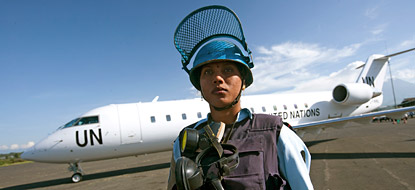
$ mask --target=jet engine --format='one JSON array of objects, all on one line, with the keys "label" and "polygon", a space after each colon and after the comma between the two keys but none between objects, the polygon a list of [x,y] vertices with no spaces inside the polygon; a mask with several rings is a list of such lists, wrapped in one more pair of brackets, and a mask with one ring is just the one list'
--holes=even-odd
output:
[{"label": "jet engine", "polygon": [[334,88],[333,93],[332,92],[334,102],[344,105],[351,105],[362,104],[369,101],[371,98],[375,96],[374,90],[368,85],[364,83],[349,83],[345,84],[342,84],[338,85]]}]

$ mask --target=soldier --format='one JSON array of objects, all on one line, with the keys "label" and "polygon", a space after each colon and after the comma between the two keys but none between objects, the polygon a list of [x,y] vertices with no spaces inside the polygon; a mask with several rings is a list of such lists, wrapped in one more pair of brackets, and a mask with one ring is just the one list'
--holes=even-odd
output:
[{"label": "soldier", "polygon": [[[238,167],[222,180],[222,184],[225,189],[301,189],[313,189],[309,174],[311,157],[307,148],[299,137],[291,130],[282,124],[282,119],[278,116],[259,114],[253,114],[247,109],[242,109],[240,98],[242,91],[253,83],[252,73],[246,58],[234,43],[224,40],[213,40],[202,47],[196,56],[190,74],[190,79],[195,88],[199,90],[205,100],[209,103],[210,111],[208,118],[200,121],[189,127],[196,128],[207,123],[212,126],[223,121],[226,125],[221,143],[233,144],[239,152],[240,163]],[[174,158],[172,164],[170,173],[168,189],[175,189]],[[176,152],[181,150],[175,147]]]},{"label": "soldier", "polygon": [[[250,113],[249,109],[242,109],[240,100],[242,91],[253,83],[253,76],[250,68],[254,67],[250,51],[247,46],[240,22],[235,13],[226,7],[220,6],[209,6],[198,9],[187,16],[179,25],[175,33],[175,45],[182,57],[183,68],[188,73],[191,82],[209,104],[210,112],[206,118],[184,128],[174,143],[173,153],[168,184],[168,189],[293,189],[300,190],[313,189],[309,174],[311,159],[310,153],[304,143],[293,131],[283,124],[281,117],[272,115]],[[193,67],[189,70],[187,66],[193,60]]]}]

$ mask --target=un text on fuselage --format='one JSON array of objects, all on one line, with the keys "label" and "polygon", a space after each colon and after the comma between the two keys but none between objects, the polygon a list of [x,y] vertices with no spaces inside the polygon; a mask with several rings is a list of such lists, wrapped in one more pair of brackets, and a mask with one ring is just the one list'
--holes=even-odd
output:
[{"label": "un text on fuselage", "polygon": [[[75,134],[76,140],[76,142],[79,147],[84,147],[88,145],[88,142],[91,142],[90,143],[91,146],[94,146],[94,138],[98,143],[99,144],[103,144],[103,140],[101,130],[101,128],[99,128],[98,131],[98,136],[94,131],[93,129],[85,130],[83,131],[83,135],[78,131],[77,130]],[[83,140],[81,140],[82,138],[83,136]],[[88,136],[89,137],[89,141],[88,140]],[[89,135],[88,134],[89,131]]]},{"label": "un text on fuselage", "polygon": [[320,109],[318,108],[313,108],[315,109],[297,110],[286,112],[287,111],[281,112],[274,112],[270,114],[275,115],[282,117],[281,118],[285,120],[288,119],[297,119],[307,117],[316,117],[320,116]]}]

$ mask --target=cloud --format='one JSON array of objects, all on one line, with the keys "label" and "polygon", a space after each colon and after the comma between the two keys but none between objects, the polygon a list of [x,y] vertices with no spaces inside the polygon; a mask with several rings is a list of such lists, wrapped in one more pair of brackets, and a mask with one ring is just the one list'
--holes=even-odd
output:
[{"label": "cloud", "polygon": [[[415,66],[414,62],[415,58],[415,51],[411,51],[391,58],[390,62],[390,66],[392,70],[392,74],[394,79],[396,78],[399,79],[415,84]],[[405,40],[400,43],[396,47],[392,47],[393,52],[391,53],[396,53],[402,51],[414,48],[415,46],[415,37],[412,37],[412,39]],[[390,78],[389,74],[388,72],[387,76],[388,80]]]},{"label": "cloud", "polygon": [[375,27],[374,28],[371,32],[373,35],[378,35],[382,33],[384,31],[385,31],[388,25],[389,24],[383,24],[379,25]]},{"label": "cloud", "polygon": [[13,144],[10,146],[10,150],[14,150],[19,149],[19,145],[17,144]]},{"label": "cloud", "polygon": [[406,48],[411,47],[412,49],[415,45],[415,39],[410,39],[412,40],[406,40],[401,43],[400,46]]},{"label": "cloud", "polygon": [[362,44],[354,44],[338,49],[324,47],[318,44],[315,44],[286,42],[286,43],[275,45],[268,47],[262,46],[257,49],[256,59],[254,60],[255,66],[253,70],[254,80],[254,84],[249,88],[248,88],[246,93],[257,93],[283,91],[289,91],[295,89],[299,89],[298,86],[309,81],[315,80],[325,76],[320,76],[318,69],[318,66],[323,64],[336,62],[346,57],[352,56],[361,45]]},{"label": "cloud", "polygon": [[31,147],[35,145],[36,144],[32,141],[30,141],[26,144],[20,144],[22,145],[17,144],[14,144],[10,145],[10,147],[6,145],[0,145],[0,150],[4,151],[9,150],[15,150],[26,149]]},{"label": "cloud", "polygon": [[21,150],[22,149],[26,149],[31,147],[35,145],[35,142],[31,141],[26,144],[20,145]]},{"label": "cloud", "polygon": [[378,6],[374,6],[376,7],[370,7],[367,9],[366,10],[364,15],[369,18],[372,19],[376,19],[378,16],[378,10],[377,12]]},{"label": "cloud", "polygon": [[383,32],[385,30],[381,29],[375,29],[371,31],[372,34],[377,35]]},{"label": "cloud", "polygon": [[6,145],[0,145],[0,150],[8,150],[10,148]]},{"label": "cloud", "polygon": [[284,92],[285,93],[303,92],[322,91],[329,91],[333,89],[337,85],[341,83],[354,83],[358,76],[361,70],[356,70],[357,67],[365,63],[361,61],[357,61],[352,63],[351,63],[344,68],[339,71],[331,73],[331,74],[325,76],[321,76],[317,78],[307,81],[306,81],[295,86],[292,90]]},{"label": "cloud", "polygon": [[399,79],[413,83],[415,83],[414,81],[415,77],[415,69],[406,69],[404,70],[399,70],[395,72],[396,74],[395,73],[396,78],[400,78]]}]

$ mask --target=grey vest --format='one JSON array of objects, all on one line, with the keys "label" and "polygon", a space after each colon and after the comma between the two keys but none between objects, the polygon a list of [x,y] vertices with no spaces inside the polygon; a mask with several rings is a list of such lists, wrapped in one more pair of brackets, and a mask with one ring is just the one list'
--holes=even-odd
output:
[{"label": "grey vest", "polygon": [[[283,123],[281,118],[277,116],[261,114],[253,114],[251,120],[249,117],[241,121],[236,123],[231,137],[227,143],[235,146],[239,153],[239,166],[234,170],[228,176],[224,177],[223,185],[225,189],[256,189],[254,190],[263,189],[291,189],[285,180],[281,176],[278,165],[277,143]],[[227,125],[225,135],[229,133],[231,126]],[[196,123],[187,127],[193,127]]]},{"label": "grey vest", "polygon": [[225,177],[224,182],[224,189],[290,189],[286,181],[281,177],[278,165],[277,144],[278,138],[283,124],[281,117],[262,114],[253,114],[252,119],[248,118],[235,124],[234,131],[228,143],[237,147],[240,159],[239,165],[230,175]]}]

